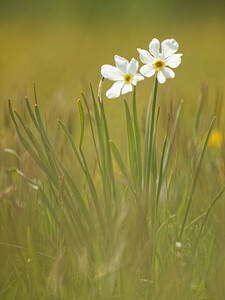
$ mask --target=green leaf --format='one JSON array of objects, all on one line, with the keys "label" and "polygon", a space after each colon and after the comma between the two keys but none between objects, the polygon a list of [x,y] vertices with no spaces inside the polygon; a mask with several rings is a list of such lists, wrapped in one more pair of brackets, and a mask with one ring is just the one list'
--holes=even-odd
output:
[{"label": "green leaf", "polygon": [[79,147],[81,148],[83,140],[84,134],[84,113],[82,104],[80,100],[78,100],[78,108],[80,119],[80,125],[81,129],[80,140]]},{"label": "green leaf", "polygon": [[152,155],[153,143],[154,135],[155,117],[155,113],[157,94],[157,90],[158,84],[157,77],[155,77],[155,80],[153,92],[153,100],[151,110],[151,119],[149,133],[149,139],[147,139],[148,144],[146,146],[147,153],[146,154],[146,167],[145,194],[146,202],[148,198],[150,178],[152,163]]},{"label": "green leaf", "polygon": [[134,130],[136,142],[136,148],[137,156],[138,168],[139,184],[138,186],[141,191],[142,181],[142,161],[141,144],[141,136],[139,124],[137,111],[136,104],[136,86],[134,86],[133,97],[133,112],[134,126]]},{"label": "green leaf", "polygon": [[125,107],[126,113],[127,133],[128,141],[128,149],[129,163],[134,186],[136,191],[138,185],[138,178],[137,159],[137,154],[136,149],[135,140],[132,122],[129,108],[125,99],[124,100]]}]

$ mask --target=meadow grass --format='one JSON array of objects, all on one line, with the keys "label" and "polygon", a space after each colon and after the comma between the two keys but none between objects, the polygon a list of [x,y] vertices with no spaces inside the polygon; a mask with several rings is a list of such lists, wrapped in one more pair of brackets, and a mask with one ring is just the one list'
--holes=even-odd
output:
[{"label": "meadow grass", "polygon": [[[209,136],[214,133],[215,119],[201,130],[203,105],[207,95],[206,86],[203,86],[192,135],[188,136],[188,157],[177,151],[179,119],[182,108],[182,101],[175,110],[169,113],[166,127],[163,135],[158,133],[158,125],[160,121],[160,108],[157,103],[157,80],[155,79],[145,119],[145,131],[141,132],[136,99],[136,88],[133,93],[132,106],[124,100],[124,113],[126,117],[126,128],[122,137],[127,140],[127,151],[121,151],[110,138],[107,116],[104,107],[104,99],[98,97],[90,86],[91,94],[89,100],[82,92],[82,99],[77,101],[80,120],[80,138],[75,141],[70,129],[70,122],[66,120],[57,120],[62,132],[57,131],[57,137],[53,140],[48,131],[48,120],[44,119],[39,107],[36,90],[34,84],[34,106],[26,99],[24,105],[26,109],[26,120],[30,119],[29,126],[25,124],[22,115],[14,110],[9,99],[9,112],[17,133],[19,143],[25,148],[26,152],[20,152],[16,149],[3,149],[4,190],[1,195],[1,265],[2,299],[184,299],[205,298],[222,299],[224,285],[216,279],[225,267],[218,264],[224,257],[221,252],[223,247],[218,238],[217,228],[222,210],[213,213],[213,208],[224,192],[224,166],[216,153],[224,147],[222,139],[218,145]],[[88,144],[83,144],[84,139],[88,139]],[[86,153],[87,145],[90,152]]]},{"label": "meadow grass", "polygon": [[[169,82],[166,88],[159,86],[156,94],[156,82],[152,79],[140,86],[124,100],[98,100],[98,84],[99,76],[96,72],[102,63],[108,61],[117,48],[124,49],[129,39],[131,49],[146,42],[146,35],[152,36],[164,30],[167,24],[163,24],[158,29],[145,26],[146,30],[143,35],[143,28],[134,28],[131,36],[124,40],[123,31],[119,37],[112,25],[105,28],[83,26],[83,31],[64,25],[51,24],[46,28],[40,24],[31,29],[25,23],[18,27],[13,24],[1,27],[5,57],[0,57],[4,72],[0,83],[2,99],[11,98],[7,105],[5,100],[1,113],[0,155],[0,299],[224,299],[225,261],[225,237],[224,193],[225,176],[223,98],[220,89],[224,76],[220,55],[225,40],[221,39],[223,22],[219,21],[217,25],[204,30],[195,23],[181,26],[180,30],[170,27],[166,37],[175,31],[185,53],[183,65],[176,75],[176,80]],[[199,95],[199,85],[205,77],[209,78],[210,86],[203,84]],[[216,49],[207,44],[210,35],[210,40],[220,44]],[[34,91],[31,82],[35,77],[39,83]],[[93,86],[89,87],[87,75],[93,78]],[[134,55],[127,50],[121,50],[121,55]],[[85,59],[80,63],[81,50]],[[208,60],[214,50],[214,60]],[[109,84],[104,81],[104,92]],[[80,95],[79,91],[81,86],[85,92]],[[64,68],[72,62],[71,68]],[[75,97],[78,101],[69,101]],[[195,46],[189,44],[191,39]]]}]

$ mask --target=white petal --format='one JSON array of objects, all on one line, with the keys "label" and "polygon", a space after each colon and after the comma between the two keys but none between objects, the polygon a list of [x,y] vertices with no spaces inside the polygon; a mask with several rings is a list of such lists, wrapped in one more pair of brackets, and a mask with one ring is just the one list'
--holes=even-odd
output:
[{"label": "white petal", "polygon": [[132,75],[136,74],[137,71],[139,66],[139,63],[136,59],[132,58],[129,64],[128,69],[128,73],[130,73]]},{"label": "white petal", "polygon": [[175,76],[175,75],[174,71],[169,68],[166,67],[161,71],[166,78],[174,78]]},{"label": "white petal", "polygon": [[178,67],[181,62],[181,56],[184,54],[174,54],[170,56],[165,60],[165,65],[171,67],[171,68],[175,68]]},{"label": "white petal", "polygon": [[173,39],[167,39],[163,41],[161,45],[162,45],[162,58],[164,59],[175,53],[178,49],[179,46],[177,42]]},{"label": "white petal", "polygon": [[166,80],[166,78],[162,72],[163,71],[158,71],[157,76],[158,82],[160,83],[164,83]]},{"label": "white petal", "polygon": [[106,96],[110,99],[119,97],[121,90],[124,84],[125,84],[124,81],[117,81],[119,82],[115,82],[110,89],[106,92]]},{"label": "white petal", "polygon": [[133,78],[132,83],[134,85],[136,85],[138,81],[144,80],[144,78],[141,74],[137,73],[133,76],[132,80]]},{"label": "white petal", "polygon": [[158,39],[154,38],[150,43],[149,46],[149,50],[152,55],[156,58],[159,58],[159,53],[160,43]]},{"label": "white petal", "polygon": [[140,55],[140,59],[143,63],[148,64],[150,64],[154,62],[154,59],[147,50],[144,50],[139,48],[137,49]]},{"label": "white petal", "polygon": [[117,55],[114,56],[114,57],[117,68],[121,71],[122,74],[127,74],[128,72],[128,68],[129,64],[128,60],[124,58]]},{"label": "white petal", "polygon": [[103,65],[101,68],[101,73],[104,78],[114,81],[121,80],[123,80],[123,76],[119,70],[115,67],[110,65]]},{"label": "white petal", "polygon": [[122,89],[122,94],[125,94],[132,91],[132,84],[125,84],[123,88]]},{"label": "white petal", "polygon": [[155,70],[152,65],[147,64],[149,65],[145,65],[140,68],[140,70],[141,74],[145,76],[146,77],[150,77],[154,75],[155,74]]}]

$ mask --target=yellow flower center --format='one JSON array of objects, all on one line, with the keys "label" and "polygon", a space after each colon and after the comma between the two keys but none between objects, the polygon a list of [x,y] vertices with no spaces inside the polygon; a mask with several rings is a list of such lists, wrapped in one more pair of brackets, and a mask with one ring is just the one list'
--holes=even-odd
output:
[{"label": "yellow flower center", "polygon": [[131,74],[128,74],[124,75],[124,80],[126,84],[130,84],[132,81],[132,75]]},{"label": "yellow flower center", "polygon": [[153,67],[158,71],[162,70],[165,66],[165,64],[162,60],[158,59],[153,63]]}]

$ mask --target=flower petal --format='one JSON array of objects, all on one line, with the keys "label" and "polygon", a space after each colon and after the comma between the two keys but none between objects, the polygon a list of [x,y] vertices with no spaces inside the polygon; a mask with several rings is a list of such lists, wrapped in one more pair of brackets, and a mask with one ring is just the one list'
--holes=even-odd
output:
[{"label": "flower petal", "polygon": [[155,70],[152,65],[148,64],[143,66],[140,68],[140,70],[141,74],[145,76],[146,77],[150,77],[154,75],[155,74]]},{"label": "flower petal", "polygon": [[128,73],[130,73],[132,75],[136,74],[137,71],[139,66],[139,63],[136,59],[132,58],[129,64],[128,69]]},{"label": "flower petal", "polygon": [[115,82],[112,86],[106,93],[107,98],[109,98],[110,99],[119,97],[121,90],[125,83],[123,82],[125,81],[119,81]]},{"label": "flower petal", "polygon": [[169,68],[166,67],[161,71],[166,78],[174,78],[175,76],[175,75],[174,71]]},{"label": "flower petal", "polygon": [[161,45],[162,45],[162,58],[164,59],[175,53],[178,49],[179,46],[177,42],[173,39],[167,39],[163,41]]},{"label": "flower petal", "polygon": [[137,73],[133,76],[132,80],[133,78],[132,83],[134,85],[136,85],[138,81],[144,80],[144,78],[141,74]]},{"label": "flower petal", "polygon": [[154,62],[154,59],[147,50],[144,50],[139,48],[137,49],[140,55],[140,60],[145,64],[150,64]]},{"label": "flower petal", "polygon": [[163,71],[158,71],[157,76],[158,82],[160,83],[164,83],[166,80],[166,78],[162,72]]},{"label": "flower petal", "polygon": [[181,56],[184,54],[174,54],[170,56],[165,60],[165,65],[171,67],[171,68],[175,68],[178,67],[181,62]]},{"label": "flower petal", "polygon": [[155,58],[159,58],[159,53],[160,43],[158,39],[155,38],[150,42],[149,47],[149,51]]},{"label": "flower petal", "polygon": [[122,94],[125,94],[132,91],[132,84],[125,84],[123,88],[122,89]]},{"label": "flower petal", "polygon": [[104,78],[114,81],[121,80],[123,80],[123,76],[119,70],[115,67],[110,65],[103,65],[101,68],[101,73]]},{"label": "flower petal", "polygon": [[128,72],[128,68],[129,64],[128,60],[124,58],[117,55],[114,56],[115,62],[115,63],[117,67],[122,74],[127,74]]}]

